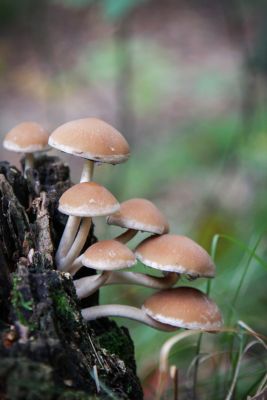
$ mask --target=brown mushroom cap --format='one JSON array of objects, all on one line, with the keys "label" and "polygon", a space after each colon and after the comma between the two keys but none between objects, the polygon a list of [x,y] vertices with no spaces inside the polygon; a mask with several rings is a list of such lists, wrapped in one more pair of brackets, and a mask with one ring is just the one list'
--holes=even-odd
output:
[{"label": "brown mushroom cap", "polygon": [[158,208],[150,201],[145,199],[139,198],[134,198],[121,203],[121,207],[119,211],[111,216],[107,217],[107,223],[111,225],[116,225],[125,228],[148,232],[159,234],[167,233],[169,231],[169,227],[168,222],[164,216]]},{"label": "brown mushroom cap", "polygon": [[63,194],[59,200],[59,211],[65,214],[75,216],[82,217],[86,217],[103,216],[111,214],[119,210],[120,206],[118,202],[114,196],[104,187],[94,182],[83,182],[73,186],[65,192]]},{"label": "brown mushroom cap", "polygon": [[215,266],[209,254],[199,245],[188,237],[169,234],[163,235],[146,239],[138,245],[135,251],[135,255],[143,264],[156,269],[190,275],[193,277],[214,277],[215,273]]},{"label": "brown mushroom cap", "polygon": [[48,141],[49,135],[42,126],[34,122],[22,122],[9,131],[5,137],[3,144],[4,148],[8,150],[16,152],[31,153],[36,151],[40,151],[45,150],[48,146]]},{"label": "brown mushroom cap", "polygon": [[49,145],[64,152],[88,159],[101,162],[115,164],[123,162],[129,158],[130,152],[129,146],[127,142],[120,132],[106,122],[96,118],[84,118],[66,123],[57,128],[50,136],[49,141]]},{"label": "brown mushroom cap", "polygon": [[87,249],[82,258],[82,262],[84,266],[98,270],[103,270],[107,271],[114,270],[119,270],[124,268],[128,268],[134,265],[136,261],[135,257],[133,253],[128,247],[121,243],[115,240],[103,240],[105,241],[100,241],[94,244]]},{"label": "brown mushroom cap", "polygon": [[222,326],[223,322],[221,314],[216,304],[208,296],[197,289],[189,287],[179,287],[161,291],[154,294],[146,300],[143,306],[144,311],[152,318],[159,322],[187,329],[199,329],[209,331],[217,330]]}]

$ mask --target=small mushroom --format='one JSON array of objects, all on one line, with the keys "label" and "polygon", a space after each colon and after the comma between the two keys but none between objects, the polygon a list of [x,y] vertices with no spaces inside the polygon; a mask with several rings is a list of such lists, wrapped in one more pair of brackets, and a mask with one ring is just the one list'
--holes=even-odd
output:
[{"label": "small mushroom", "polygon": [[48,147],[48,141],[49,135],[42,126],[34,122],[22,122],[9,131],[5,137],[3,144],[4,148],[8,150],[16,152],[25,154],[25,160],[24,177],[26,177],[26,170],[34,168],[34,158],[33,153],[46,150]]},{"label": "small mushroom", "polygon": [[157,329],[169,331],[179,328],[208,331],[216,331],[221,328],[223,322],[221,314],[216,304],[209,297],[199,290],[189,287],[179,287],[164,290],[154,294],[147,299],[141,309],[129,306],[121,305],[103,305],[86,308],[82,310],[82,315],[87,321],[105,317],[123,317],[135,320],[151,326]]},{"label": "small mushroom", "polygon": [[161,235],[169,232],[169,226],[168,222],[165,217],[157,207],[150,201],[146,199],[139,198],[135,198],[122,202],[121,205],[120,210],[112,215],[107,217],[107,223],[111,225],[115,225],[123,228],[127,228],[126,232],[116,238],[119,242],[125,243],[127,242],[139,232],[137,231],[147,232]]},{"label": "small mushroom", "polygon": [[[126,243],[140,231],[161,235],[169,231],[169,224],[165,217],[161,212],[151,201],[140,198],[133,198],[122,203],[119,211],[107,217],[107,223],[111,225],[116,225],[125,228],[129,228],[123,234],[115,238],[122,243]],[[173,286],[180,277],[174,273],[167,273],[165,277],[160,278],[144,274],[126,271],[128,272],[114,272],[108,279],[105,284],[135,284],[156,289],[164,289]]]},{"label": "small mushroom", "polygon": [[223,321],[221,314],[217,305],[206,294],[195,288],[189,287],[178,287],[174,288],[168,289],[155,293],[146,300],[142,308],[146,314],[157,321],[182,328],[193,330],[216,331],[221,328]]},{"label": "small mushroom", "polygon": [[142,284],[149,287],[157,289],[164,289],[173,286],[179,278],[180,274],[184,274],[192,278],[204,277],[211,278],[215,276],[215,266],[209,254],[198,244],[189,238],[182,236],[167,234],[150,237],[146,239],[137,246],[135,253],[137,259],[147,266],[162,271],[168,274],[163,278],[158,278],[144,275],[144,278],[139,274],[132,272],[114,272],[105,283],[107,284],[124,283],[128,280],[129,283],[133,283]]},{"label": "small mushroom", "polygon": [[126,140],[119,131],[107,123],[97,118],[85,118],[68,122],[58,127],[49,137],[49,145],[59,150],[85,159],[80,182],[86,182],[92,179],[94,164],[96,162],[115,164],[121,163],[125,161],[129,158],[130,152],[129,146]]},{"label": "small mushroom", "polygon": [[133,252],[124,245],[115,240],[105,240],[96,243],[89,247],[82,256],[82,265],[99,271],[103,271],[100,275],[84,277],[74,281],[74,284],[76,288],[77,295],[80,299],[86,297],[92,294],[102,286],[111,274],[113,271],[131,267],[137,262],[133,253]]},{"label": "small mushroom", "polygon": [[[84,182],[75,185],[63,193],[59,201],[59,211],[70,216],[61,239],[56,255],[56,263],[59,269],[66,272],[70,266],[78,256],[84,245],[90,229],[92,217],[109,215],[118,210],[120,206],[115,197],[104,187],[94,182]],[[79,227],[80,221],[81,222],[80,229]]]},{"label": "small mushroom", "polygon": [[210,278],[214,277],[215,273],[215,266],[209,254],[198,244],[188,237],[170,234],[164,234],[166,235],[152,237],[146,239],[138,245],[135,251],[136,256],[144,265],[163,271],[174,272],[180,274],[184,274],[193,278],[203,277]]}]

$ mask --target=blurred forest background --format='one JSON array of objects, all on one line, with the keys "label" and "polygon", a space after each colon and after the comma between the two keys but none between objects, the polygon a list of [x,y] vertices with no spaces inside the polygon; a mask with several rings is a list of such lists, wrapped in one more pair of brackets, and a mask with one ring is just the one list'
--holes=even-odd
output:
[{"label": "blurred forest background", "polygon": [[[0,0],[0,130],[2,137],[15,125],[26,120],[37,121],[50,131],[66,121],[88,116],[97,116],[117,127],[125,136],[131,145],[132,157],[127,163],[113,167],[108,165],[97,168],[95,180],[107,186],[120,201],[133,197],[145,197],[154,201],[170,220],[171,232],[190,236],[214,254],[217,267],[217,276],[210,288],[211,294],[223,312],[226,326],[236,326],[236,321],[243,320],[256,331],[267,336],[266,312],[267,306],[267,261],[267,239],[266,235],[267,209],[267,2],[263,0],[58,0]],[[250,339],[240,331],[238,335],[226,334],[203,338],[200,353],[212,355],[200,363],[197,390],[200,399],[223,399],[229,389],[241,348]],[[138,368],[145,390],[146,398],[154,398],[154,373],[157,369],[159,348],[170,334],[162,334],[132,322],[118,321],[129,327],[135,343]],[[253,394],[266,374],[267,358],[261,348],[256,346],[243,359],[235,392],[235,399],[245,399],[247,394]],[[170,361],[180,368],[180,392],[183,398],[188,399],[193,380],[192,368],[188,367],[196,355],[197,337],[176,346]],[[112,287],[101,290],[102,302],[140,304],[151,291],[134,287]],[[97,234],[99,238],[110,238],[119,231],[114,228],[106,227],[104,221],[97,221]],[[77,181],[83,163],[63,154],[64,159],[71,164],[73,181]],[[19,157],[0,149],[1,159],[7,159],[19,166]],[[131,248],[145,236],[140,235],[130,243]],[[192,283],[206,290],[206,281]]]}]

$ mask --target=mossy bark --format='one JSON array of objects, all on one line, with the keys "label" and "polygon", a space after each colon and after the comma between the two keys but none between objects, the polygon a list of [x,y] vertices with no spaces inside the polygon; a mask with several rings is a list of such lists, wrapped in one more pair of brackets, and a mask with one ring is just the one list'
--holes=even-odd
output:
[{"label": "mossy bark", "polygon": [[[81,305],[77,299],[71,275],[56,271],[54,265],[54,253],[64,229],[66,218],[57,211],[58,198],[70,185],[68,168],[58,158],[43,156],[36,161],[35,170],[29,170],[26,180],[17,169],[4,162],[0,164],[0,400],[91,399],[134,399],[139,400],[143,398],[141,386],[136,374],[133,344],[127,329],[118,327],[114,322],[105,319],[89,324],[82,319],[80,311]],[[83,300],[83,305],[89,306],[98,303],[98,295]],[[86,246],[95,241],[92,227]],[[80,270],[79,276],[86,274],[89,270]]]}]

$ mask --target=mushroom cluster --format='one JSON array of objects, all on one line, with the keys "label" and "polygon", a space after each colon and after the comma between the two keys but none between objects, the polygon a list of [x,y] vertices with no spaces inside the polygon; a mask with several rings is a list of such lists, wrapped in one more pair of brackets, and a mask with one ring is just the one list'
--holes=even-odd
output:
[{"label": "mushroom cluster", "polygon": [[[70,273],[73,277],[82,266],[91,269],[92,275],[73,280],[79,300],[86,298],[105,285],[123,284],[139,285],[158,290],[145,301],[142,308],[113,304],[90,307],[82,310],[83,317],[88,320],[109,316],[125,317],[140,321],[157,329],[169,331],[179,328],[216,331],[222,326],[222,316],[216,304],[200,290],[190,287],[173,287],[181,276],[193,279],[202,277],[213,278],[215,274],[215,266],[208,253],[199,245],[188,237],[169,233],[169,224],[162,212],[149,200],[138,198],[128,200],[120,203],[108,189],[93,181],[94,163],[118,164],[126,161],[130,154],[129,145],[123,136],[112,126],[97,118],[86,118],[69,122],[60,126],[49,136],[39,125],[32,123],[20,124],[7,134],[4,143],[5,148],[27,154],[24,175],[34,164],[33,151],[44,149],[47,145],[85,160],[79,183],[73,186],[64,193],[59,200],[59,211],[69,217],[55,256],[56,265],[59,271]],[[107,225],[116,225],[126,230],[122,234],[112,239],[99,241],[83,251],[91,226],[92,218],[106,216]],[[129,271],[137,260],[149,268],[161,270],[161,277]],[[139,231],[149,233],[149,237],[144,240],[132,251],[126,245]]]}]

